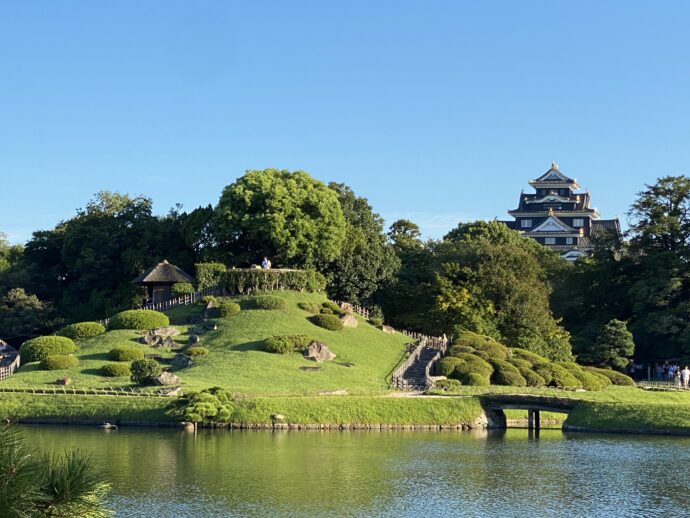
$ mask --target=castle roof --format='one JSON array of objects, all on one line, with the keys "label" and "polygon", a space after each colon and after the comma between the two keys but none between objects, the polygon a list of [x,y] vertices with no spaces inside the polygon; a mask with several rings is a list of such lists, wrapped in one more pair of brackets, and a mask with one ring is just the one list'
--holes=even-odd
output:
[{"label": "castle roof", "polygon": [[568,177],[558,169],[558,165],[554,162],[552,162],[550,169],[545,172],[542,176],[534,180],[530,180],[529,184],[536,187],[563,186],[577,189],[579,186],[576,180]]}]

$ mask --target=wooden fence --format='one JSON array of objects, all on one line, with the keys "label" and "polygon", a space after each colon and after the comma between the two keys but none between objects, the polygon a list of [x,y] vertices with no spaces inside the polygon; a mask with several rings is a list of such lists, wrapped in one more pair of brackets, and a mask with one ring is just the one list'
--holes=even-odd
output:
[{"label": "wooden fence", "polygon": [[0,393],[25,393],[37,395],[69,395],[114,396],[145,397],[176,397],[180,394],[173,391],[178,387],[171,387],[159,389],[155,391],[147,391],[132,387],[107,387],[96,389],[77,388],[62,386],[55,386],[53,387],[30,388],[8,387],[0,387]]},{"label": "wooden fence", "polygon": [[196,302],[201,300],[205,296],[215,295],[220,292],[222,288],[218,284],[218,286],[209,287],[193,293],[181,295],[181,296],[157,303],[149,303],[144,305],[141,309],[146,309],[158,311],[165,311],[177,307],[196,303]]},{"label": "wooden fence", "polygon": [[19,366],[20,362],[20,355],[16,354],[15,359],[8,364],[0,366],[0,381],[4,380],[10,377],[16,370]]}]

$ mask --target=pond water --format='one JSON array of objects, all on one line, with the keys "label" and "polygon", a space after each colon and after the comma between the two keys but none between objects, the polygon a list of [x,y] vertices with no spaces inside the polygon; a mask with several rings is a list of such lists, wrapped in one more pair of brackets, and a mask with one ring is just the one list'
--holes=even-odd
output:
[{"label": "pond water", "polygon": [[381,516],[671,516],[684,514],[690,501],[690,484],[687,467],[690,463],[690,438],[573,434],[543,429],[537,438],[522,429],[492,432],[339,432],[201,431],[197,433],[154,429],[124,429],[109,431],[80,427],[23,427],[25,436],[42,450],[53,452],[75,447],[92,453],[108,473],[113,487],[109,502],[121,517],[348,516],[358,517]]}]

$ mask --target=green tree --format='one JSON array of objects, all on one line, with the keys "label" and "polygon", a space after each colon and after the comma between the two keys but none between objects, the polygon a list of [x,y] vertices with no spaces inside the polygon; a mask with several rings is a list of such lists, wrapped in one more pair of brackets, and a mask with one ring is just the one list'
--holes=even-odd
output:
[{"label": "green tree", "polygon": [[410,220],[404,219],[399,219],[392,223],[389,229],[388,236],[396,251],[420,249],[424,246],[421,240],[421,232],[419,226]]},{"label": "green tree", "polygon": [[237,263],[246,264],[259,261],[265,255],[273,258],[275,266],[322,269],[340,255],[345,237],[346,225],[336,193],[321,182],[301,171],[292,172],[284,170],[267,169],[262,171],[249,171],[235,182],[225,188],[215,210],[214,227],[220,250]]},{"label": "green tree", "polygon": [[366,198],[357,197],[350,187],[343,184],[332,183],[328,186],[338,194],[339,202],[346,221],[346,235],[340,255],[328,267],[324,272],[328,280],[328,292],[331,298],[359,303],[369,300],[373,293],[383,285],[390,282],[399,268],[400,262],[388,240],[383,229],[383,218],[373,211]]},{"label": "green tree", "polygon": [[58,323],[52,304],[40,300],[34,295],[29,295],[21,288],[15,288],[8,291],[4,296],[0,297],[0,328],[1,338],[27,337],[37,335],[43,330],[50,328]]},{"label": "green tree", "polygon": [[604,367],[610,367],[622,370],[628,364],[634,353],[635,349],[635,345],[632,333],[628,330],[625,322],[616,319],[612,319],[603,326],[595,342],[588,347],[585,353],[577,357],[584,362]]},{"label": "green tree", "polygon": [[159,363],[153,359],[140,359],[132,362],[131,367],[131,380],[135,383],[141,385],[153,385],[155,378],[161,374],[162,369]]},{"label": "green tree", "polygon": [[194,423],[228,423],[236,410],[237,403],[233,396],[218,386],[198,392],[191,393],[180,398],[173,402],[168,409],[168,413],[180,421],[184,421]]}]

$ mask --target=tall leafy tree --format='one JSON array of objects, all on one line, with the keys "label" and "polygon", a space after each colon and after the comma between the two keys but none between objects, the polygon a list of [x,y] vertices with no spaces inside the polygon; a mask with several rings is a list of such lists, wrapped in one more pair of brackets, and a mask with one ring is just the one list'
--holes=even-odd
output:
[{"label": "tall leafy tree", "polygon": [[31,336],[39,333],[43,330],[51,327],[56,321],[55,311],[51,303],[40,301],[35,295],[27,294],[22,288],[15,288],[8,291],[4,296],[0,297],[0,338],[14,338]]},{"label": "tall leafy tree", "polygon": [[604,367],[610,367],[622,370],[628,364],[634,353],[635,345],[632,333],[628,330],[625,322],[616,319],[612,319],[603,326],[595,341],[591,344],[583,354],[578,357],[582,361]]},{"label": "tall leafy tree", "polygon": [[400,261],[388,241],[383,229],[383,218],[373,211],[366,198],[356,196],[352,189],[344,184],[332,183],[328,187],[336,192],[346,223],[346,234],[340,255],[328,267],[325,272],[328,282],[328,292],[332,298],[359,303],[369,300],[375,291],[392,280],[400,265]]},{"label": "tall leafy tree", "polygon": [[340,255],[345,237],[346,225],[337,194],[321,182],[302,171],[291,172],[285,170],[267,169],[260,171],[250,171],[223,190],[214,214],[214,228],[220,251],[225,253],[231,261],[242,265],[259,262],[264,255],[272,257],[275,265],[287,267],[323,269]]}]

